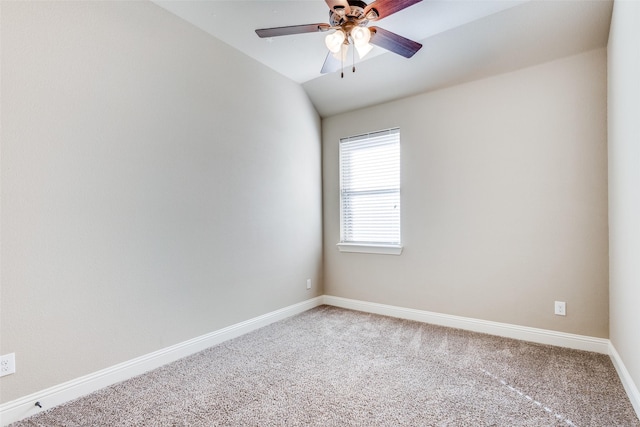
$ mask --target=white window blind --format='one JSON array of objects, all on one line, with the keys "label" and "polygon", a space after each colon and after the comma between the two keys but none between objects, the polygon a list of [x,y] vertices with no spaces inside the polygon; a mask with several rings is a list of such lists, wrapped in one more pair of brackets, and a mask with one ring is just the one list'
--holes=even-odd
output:
[{"label": "white window blind", "polygon": [[387,130],[341,139],[340,146],[341,228],[341,243],[369,245],[392,245],[397,246],[401,244],[400,221],[400,139],[399,128]]}]

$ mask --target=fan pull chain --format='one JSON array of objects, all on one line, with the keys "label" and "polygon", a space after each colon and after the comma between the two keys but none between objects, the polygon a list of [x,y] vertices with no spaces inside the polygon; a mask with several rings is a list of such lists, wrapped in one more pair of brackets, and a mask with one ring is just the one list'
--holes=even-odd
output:
[{"label": "fan pull chain", "polygon": [[355,43],[354,46],[352,50],[352,73],[355,73],[356,70],[355,65]]},{"label": "fan pull chain", "polygon": [[342,46],[341,48],[340,54],[341,62],[341,78],[344,78],[344,57],[342,49]]}]

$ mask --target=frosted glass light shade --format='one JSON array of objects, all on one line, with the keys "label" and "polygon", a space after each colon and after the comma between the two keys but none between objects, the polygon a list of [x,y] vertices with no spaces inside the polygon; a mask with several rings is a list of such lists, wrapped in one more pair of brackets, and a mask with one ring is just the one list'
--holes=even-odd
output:
[{"label": "frosted glass light shade", "polygon": [[371,32],[367,27],[357,26],[352,29],[350,33],[351,37],[353,41],[356,46],[364,45],[368,44],[371,37]]},{"label": "frosted glass light shade", "polygon": [[342,44],[343,44],[346,37],[345,33],[340,30],[336,30],[335,32],[327,35],[325,41],[326,46],[330,51],[334,53],[338,53],[341,49]]}]

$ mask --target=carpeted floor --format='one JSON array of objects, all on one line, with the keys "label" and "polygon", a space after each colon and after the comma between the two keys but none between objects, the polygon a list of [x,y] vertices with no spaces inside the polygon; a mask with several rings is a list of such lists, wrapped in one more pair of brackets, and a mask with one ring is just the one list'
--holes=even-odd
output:
[{"label": "carpeted floor", "polygon": [[13,427],[36,426],[475,426],[640,426],[636,416],[608,356],[535,344],[326,306],[322,306],[225,343],[14,424]]}]

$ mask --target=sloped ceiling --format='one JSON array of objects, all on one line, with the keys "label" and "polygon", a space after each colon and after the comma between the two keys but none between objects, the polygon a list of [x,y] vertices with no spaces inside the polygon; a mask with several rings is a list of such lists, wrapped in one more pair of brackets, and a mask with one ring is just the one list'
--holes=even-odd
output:
[{"label": "sloped ceiling", "polygon": [[606,46],[613,4],[613,0],[425,0],[382,20],[376,21],[376,25],[422,43],[424,47],[409,60],[377,47],[362,61],[356,59],[356,72],[352,74],[349,62],[342,79],[339,73],[319,74],[327,52],[324,42],[325,32],[260,39],[254,29],[291,25],[328,22],[328,8],[324,0],[270,1],[224,1],[154,0],[157,4],[287,77],[301,84],[319,113],[324,117],[472,80],[510,71],[593,49]]}]

